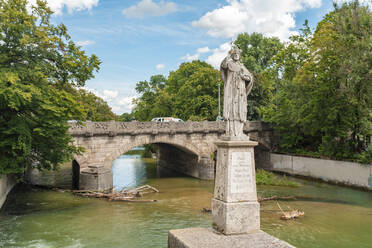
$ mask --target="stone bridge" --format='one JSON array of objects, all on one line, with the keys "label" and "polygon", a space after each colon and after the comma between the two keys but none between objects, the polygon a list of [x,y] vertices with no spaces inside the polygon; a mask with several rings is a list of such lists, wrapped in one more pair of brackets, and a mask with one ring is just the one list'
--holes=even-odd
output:
[{"label": "stone bridge", "polygon": [[[79,174],[80,185],[76,188],[91,188],[104,189],[109,188],[112,184],[111,163],[121,155],[136,147],[148,144],[156,144],[158,147],[158,166],[174,170],[197,178],[210,180],[214,178],[214,153],[216,149],[215,143],[225,131],[225,122],[193,122],[189,121],[185,122],[134,122],[86,122],[82,125],[75,123],[71,123],[69,132],[74,139],[75,145],[84,147],[85,151],[83,154],[76,157],[73,163],[75,174]],[[243,131],[248,134],[251,140],[259,141],[259,145],[256,149],[256,163],[260,163],[260,159],[265,159],[265,153],[261,152],[271,150],[272,138],[272,130],[265,124],[261,122],[247,122]]]}]

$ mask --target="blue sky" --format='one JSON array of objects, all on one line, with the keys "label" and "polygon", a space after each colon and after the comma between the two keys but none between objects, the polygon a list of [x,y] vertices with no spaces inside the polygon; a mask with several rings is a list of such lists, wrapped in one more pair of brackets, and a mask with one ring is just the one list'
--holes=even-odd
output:
[{"label": "blue sky", "polygon": [[107,101],[115,113],[130,112],[132,98],[136,96],[135,86],[138,81],[147,80],[153,75],[158,74],[168,75],[169,71],[176,70],[182,62],[198,59],[206,61],[216,67],[229,50],[229,42],[242,32],[260,32],[268,36],[276,36],[284,41],[301,27],[306,18],[313,29],[326,13],[333,9],[331,0],[202,0],[198,1],[190,0],[130,0],[126,1],[114,0],[48,0],[48,4],[56,13],[52,19],[55,24],[64,23],[67,27],[69,33],[74,41],[81,45],[88,54],[96,54],[102,61],[101,68],[95,78],[86,83],[86,87]]}]

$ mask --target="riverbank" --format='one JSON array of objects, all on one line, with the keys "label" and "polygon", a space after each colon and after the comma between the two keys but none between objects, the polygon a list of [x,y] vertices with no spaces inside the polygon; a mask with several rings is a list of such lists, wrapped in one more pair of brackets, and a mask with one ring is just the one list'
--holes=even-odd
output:
[{"label": "riverbank", "polygon": [[0,175],[0,210],[6,200],[7,196],[16,184],[16,181],[13,176],[9,175]]}]

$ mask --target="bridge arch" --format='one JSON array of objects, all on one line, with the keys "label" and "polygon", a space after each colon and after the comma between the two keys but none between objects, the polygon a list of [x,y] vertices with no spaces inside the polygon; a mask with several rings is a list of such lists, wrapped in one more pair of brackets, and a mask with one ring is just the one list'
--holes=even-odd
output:
[{"label": "bridge arch", "polygon": [[112,152],[110,156],[111,163],[121,155],[124,154],[129,151],[136,147],[142,146],[148,144],[159,144],[159,143],[171,145],[191,154],[193,154],[199,157],[202,156],[198,147],[191,143],[181,139],[169,139],[169,137],[165,136],[145,136],[138,138],[132,140],[134,141],[130,142],[123,142],[118,148],[113,151]]}]

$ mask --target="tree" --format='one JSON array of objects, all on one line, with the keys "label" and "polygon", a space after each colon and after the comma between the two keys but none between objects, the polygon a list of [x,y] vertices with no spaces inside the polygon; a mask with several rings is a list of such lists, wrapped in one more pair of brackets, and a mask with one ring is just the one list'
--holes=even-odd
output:
[{"label": "tree", "polygon": [[[218,109],[218,80],[220,72],[209,66],[202,67],[196,70],[191,76],[186,79],[184,83],[175,96],[175,106],[174,115],[182,119],[186,120],[190,119],[196,121],[207,120],[211,121],[216,120]],[[223,82],[222,87],[223,89]]]},{"label": "tree", "polygon": [[124,122],[128,122],[132,121],[133,117],[132,118],[132,114],[128,113],[123,113],[123,114],[119,116],[119,121]]},{"label": "tree", "polygon": [[79,89],[76,93],[76,100],[80,103],[82,107],[84,112],[84,116],[81,117],[80,120],[87,120],[99,122],[102,122],[114,120],[118,120],[118,117],[114,114],[109,106],[106,101],[105,101],[91,92],[87,92],[89,91],[83,89]]},{"label": "tree", "polygon": [[[272,123],[281,136],[281,147],[292,151],[298,149],[331,158],[344,159],[357,159],[368,144],[369,138],[372,134],[372,76],[372,46],[372,13],[368,7],[360,5],[358,0],[350,3],[346,3],[339,7],[335,4],[335,9],[326,15],[324,19],[319,23],[313,36],[308,38],[293,40],[293,46],[287,46],[281,54],[283,68],[282,72],[283,78],[276,100],[277,104],[263,111],[264,119]],[[367,154],[362,158],[369,158]]]},{"label": "tree", "polygon": [[45,1],[37,1],[37,5],[32,7],[32,13],[27,12],[27,0],[0,0],[0,139],[0,174],[17,173],[23,173],[27,168],[56,169],[60,163],[70,160],[74,154],[78,153],[82,150],[72,144],[72,139],[68,132],[67,119],[78,119],[83,113],[82,107],[66,89],[71,86],[83,86],[85,81],[93,77],[93,73],[99,69],[100,60],[94,55],[88,56],[70,40],[66,28],[63,24],[55,26],[50,23],[51,10],[47,7]]},{"label": "tree", "polygon": [[294,79],[299,71],[310,57],[311,40],[312,34],[307,21],[305,21],[304,26],[300,31],[300,34],[291,36],[285,46],[273,57],[265,71],[261,74],[263,79],[263,87],[267,96],[265,104],[259,107],[259,113],[263,121],[269,122],[276,132],[280,137],[280,146],[283,151],[292,151],[298,148],[309,147],[309,143],[313,142],[312,138],[307,136],[298,122],[300,108],[307,100],[304,96],[300,97],[303,91]]},{"label": "tree", "polygon": [[200,68],[207,67],[211,68],[211,67],[208,63],[200,61],[201,60],[195,60],[191,62],[186,62],[182,63],[176,71],[171,71],[169,74],[167,82],[166,90],[171,94],[176,94],[178,91],[192,75],[193,74],[199,70]]},{"label": "tree", "polygon": [[182,63],[179,68],[175,71],[170,72],[168,79],[160,75],[155,75],[150,78],[150,82],[144,81],[137,82],[136,90],[141,96],[135,100],[135,105],[133,113],[137,120],[144,121],[148,121],[155,117],[166,116],[171,116],[180,118],[184,120],[215,120],[217,116],[218,86],[219,71],[215,70],[212,66],[204,62],[196,61]]},{"label": "tree", "polygon": [[238,35],[238,36],[234,43],[242,50],[241,60],[248,70],[252,72],[254,76],[254,86],[247,100],[248,107],[247,116],[247,120],[256,120],[260,119],[258,109],[269,101],[269,93],[270,93],[264,85],[268,83],[267,75],[264,75],[264,71],[270,68],[272,59],[283,47],[283,45],[278,38],[272,37],[268,38],[259,33],[254,33],[250,34],[244,33]]},{"label": "tree", "polygon": [[302,87],[307,93],[312,98],[305,104],[301,113],[302,119],[301,123],[313,137],[318,138],[319,145],[318,149],[321,154],[331,157],[342,158],[351,158],[362,151],[367,142],[367,136],[372,134],[370,127],[372,120],[370,114],[372,110],[372,21],[372,13],[367,6],[361,6],[357,0],[350,3],[346,3],[339,7],[335,4],[335,10],[328,14],[317,26],[312,42],[310,59],[298,73],[296,80],[304,85]]},{"label": "tree", "polygon": [[155,75],[150,78],[150,81],[141,81],[136,84],[136,92],[142,96],[134,100],[135,106],[132,113],[135,118],[140,121],[148,121],[155,117],[153,113],[152,114],[153,109],[157,106],[155,102],[158,94],[160,90],[164,89],[167,79],[162,75]]}]

